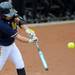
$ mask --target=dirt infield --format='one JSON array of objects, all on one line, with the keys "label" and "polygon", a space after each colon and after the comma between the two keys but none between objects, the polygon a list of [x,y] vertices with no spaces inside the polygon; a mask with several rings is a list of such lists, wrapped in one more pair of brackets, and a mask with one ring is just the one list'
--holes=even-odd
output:
[{"label": "dirt infield", "polygon": [[[39,36],[40,43],[40,47],[41,45],[42,51],[43,51],[49,67],[49,70],[47,71],[44,70],[38,55],[38,53],[34,45],[32,44],[21,43],[20,41],[16,41],[17,45],[21,51],[22,54],[24,59],[26,69],[27,73],[27,75],[75,75],[75,48],[73,49],[68,49],[66,45],[67,43],[67,42],[71,41],[75,41],[75,24],[66,24],[64,25],[55,25],[54,27],[54,25],[42,27],[36,27],[32,28],[36,31],[38,38]],[[16,72],[14,64],[9,60],[8,60],[3,70],[3,71],[0,72],[0,75],[17,75]],[[24,33],[22,32],[20,33],[24,35]]]}]

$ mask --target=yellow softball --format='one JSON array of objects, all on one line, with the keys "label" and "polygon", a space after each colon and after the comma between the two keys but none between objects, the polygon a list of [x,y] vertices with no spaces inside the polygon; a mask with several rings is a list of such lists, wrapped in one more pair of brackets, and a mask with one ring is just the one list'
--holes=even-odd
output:
[{"label": "yellow softball", "polygon": [[75,48],[75,43],[73,42],[69,42],[67,45],[68,48]]}]

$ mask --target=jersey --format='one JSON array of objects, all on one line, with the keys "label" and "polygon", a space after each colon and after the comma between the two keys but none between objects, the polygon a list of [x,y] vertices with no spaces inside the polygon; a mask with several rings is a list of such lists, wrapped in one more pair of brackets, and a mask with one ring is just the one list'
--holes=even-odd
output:
[{"label": "jersey", "polygon": [[[17,34],[17,24],[12,20],[14,19],[8,20],[1,19],[0,22],[0,45],[4,46],[8,46],[12,44],[15,40],[15,38]],[[25,23],[22,21],[19,22],[19,28],[21,24],[22,25]]]}]

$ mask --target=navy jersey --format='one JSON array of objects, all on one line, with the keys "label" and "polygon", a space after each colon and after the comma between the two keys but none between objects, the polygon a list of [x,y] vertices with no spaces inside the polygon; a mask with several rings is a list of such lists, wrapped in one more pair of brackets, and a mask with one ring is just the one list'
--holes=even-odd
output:
[{"label": "navy jersey", "polygon": [[15,37],[17,33],[17,27],[15,23],[10,21],[8,21],[0,20],[0,45],[5,46],[11,45],[13,43],[15,39]]},{"label": "navy jersey", "polygon": [[[22,18],[17,15],[16,17],[15,15],[12,19],[8,20],[7,20],[0,18],[0,45],[7,46],[12,44],[15,40],[16,35],[17,35],[17,25],[19,26],[18,27],[22,28],[21,27],[21,25],[24,25],[25,23],[25,22]],[[16,22],[14,22],[14,18],[15,18],[18,17],[20,20],[18,24],[14,23]]]}]

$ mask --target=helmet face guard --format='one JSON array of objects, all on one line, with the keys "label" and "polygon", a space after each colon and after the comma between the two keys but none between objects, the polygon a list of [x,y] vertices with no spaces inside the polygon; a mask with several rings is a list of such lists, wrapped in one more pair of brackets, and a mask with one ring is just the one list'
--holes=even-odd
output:
[{"label": "helmet face guard", "polygon": [[4,15],[4,16],[11,17],[16,16],[17,15],[17,11],[14,9],[9,9],[11,10],[7,10],[5,14]]}]

